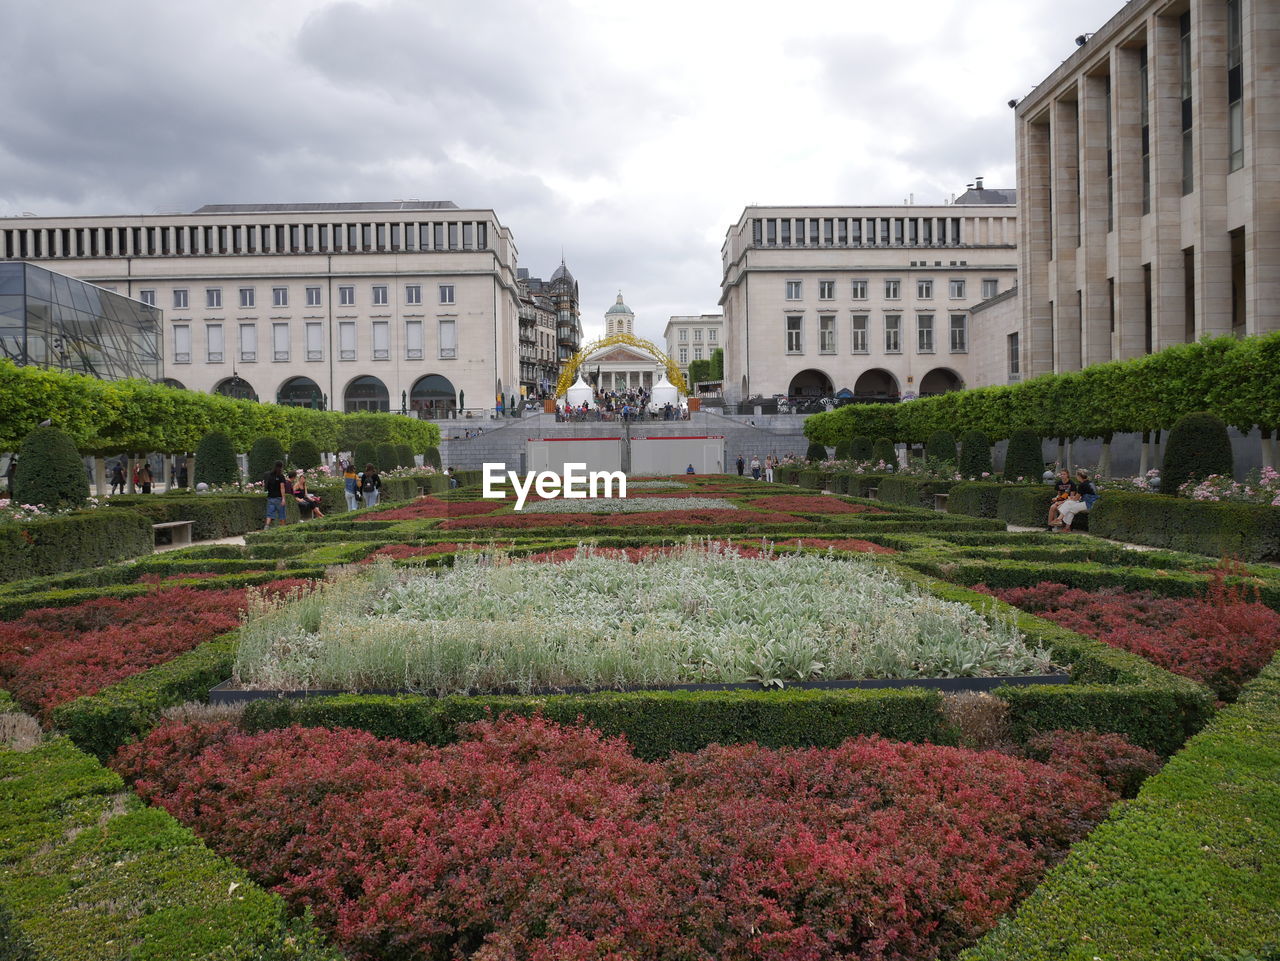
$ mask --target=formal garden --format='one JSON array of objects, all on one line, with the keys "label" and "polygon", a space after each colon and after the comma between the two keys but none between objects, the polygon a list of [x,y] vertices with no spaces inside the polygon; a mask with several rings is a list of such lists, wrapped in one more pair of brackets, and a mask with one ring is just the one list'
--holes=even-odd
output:
[{"label": "formal garden", "polygon": [[[626,500],[485,500],[478,473],[460,472],[456,490],[429,462],[433,435],[394,436],[382,420],[327,414],[317,449],[334,451],[363,431],[425,463],[388,478],[383,504],[348,512],[334,485],[328,517],[259,532],[263,500],[228,477],[206,490],[87,503],[81,455],[124,449],[32,408],[8,442],[55,432],[78,492],[48,516],[13,515],[0,535],[29,553],[5,563],[0,590],[0,957],[19,959],[802,959],[1267,959],[1280,949],[1280,505],[1193,497],[1210,475],[1231,476],[1212,442],[1189,444],[1190,483],[1158,493],[1103,487],[1086,532],[1048,533],[1040,427],[963,418],[958,394],[879,410],[843,409],[810,421],[814,461],[781,468],[773,484],[728,475],[632,479]],[[194,451],[209,434],[234,455],[269,437],[289,456],[313,426],[265,425],[251,405],[148,450]],[[150,553],[155,518],[194,519],[205,540],[233,530],[245,541]],[[1037,463],[995,482],[991,446],[1031,429]],[[1034,383],[999,390],[1004,410],[1049,389]],[[1169,431],[1200,409],[1174,409],[1144,429]],[[1218,425],[1191,417],[1195,437],[1218,437]],[[929,441],[931,452],[903,463],[903,446]]]}]

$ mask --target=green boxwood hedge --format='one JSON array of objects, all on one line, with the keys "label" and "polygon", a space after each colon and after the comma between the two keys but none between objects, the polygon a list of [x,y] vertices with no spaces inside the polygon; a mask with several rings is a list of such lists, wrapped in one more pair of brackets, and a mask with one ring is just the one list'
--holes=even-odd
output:
[{"label": "green boxwood hedge", "polygon": [[1156,494],[1104,491],[1089,513],[1091,533],[1114,540],[1204,554],[1214,557],[1231,556],[1250,562],[1280,560],[1280,508],[1262,504],[1196,501]]},{"label": "green boxwood hedge", "polygon": [[1005,485],[999,495],[997,505],[997,517],[1010,525],[1045,528],[1049,507],[1056,495],[1053,487],[1043,484],[1021,484],[1019,485]]},{"label": "green boxwood hedge", "polygon": [[[206,493],[157,497],[142,495],[115,496],[104,503],[111,508],[122,507],[146,516],[151,524],[175,521],[191,521],[193,540],[207,540],[233,536],[262,529],[265,517],[266,497],[260,494],[235,494]],[[296,501],[286,496],[285,504],[288,521],[295,524],[299,519]]]},{"label": "green boxwood hedge", "polygon": [[987,518],[996,518],[998,514],[998,505],[1001,492],[1007,485],[991,482],[961,482],[953,485],[950,490],[947,505],[947,512]]},{"label": "green boxwood hedge", "polygon": [[136,511],[99,509],[37,519],[0,524],[0,582],[95,567],[150,553],[155,547],[151,521]]},{"label": "green boxwood hedge", "polygon": [[1101,958],[1135,961],[1260,961],[1280,957],[1280,699],[1280,657],[1244,689],[1239,702],[1223,711],[1154,777],[1147,781],[1134,801],[1126,802],[1071,853],[1009,919],[960,957],[965,961],[1096,961]]},{"label": "green boxwood hedge", "polygon": [[885,477],[878,485],[878,499],[887,503],[911,507],[934,509],[934,494],[947,494],[957,482],[938,480],[925,480],[908,476],[896,475]]},{"label": "green boxwood hedge", "polygon": [[288,923],[284,901],[254,884],[243,871],[210,851],[195,835],[162,809],[145,806],[116,775],[60,737],[22,753],[0,748],[0,948],[0,956],[8,961],[67,961],[209,959],[224,961],[339,961],[340,955],[325,946],[309,923]]}]

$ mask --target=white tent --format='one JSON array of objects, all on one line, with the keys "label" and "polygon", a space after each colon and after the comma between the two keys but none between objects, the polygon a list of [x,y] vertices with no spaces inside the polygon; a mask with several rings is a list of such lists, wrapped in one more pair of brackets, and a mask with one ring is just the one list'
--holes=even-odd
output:
[{"label": "white tent", "polygon": [[571,407],[580,408],[585,401],[590,409],[596,407],[593,389],[584,381],[579,370],[578,379],[566,392],[565,397]]},{"label": "white tent", "polygon": [[649,406],[651,410],[661,410],[668,402],[674,408],[678,409],[680,405],[680,398],[678,390],[668,379],[664,369],[660,379],[651,389]]}]

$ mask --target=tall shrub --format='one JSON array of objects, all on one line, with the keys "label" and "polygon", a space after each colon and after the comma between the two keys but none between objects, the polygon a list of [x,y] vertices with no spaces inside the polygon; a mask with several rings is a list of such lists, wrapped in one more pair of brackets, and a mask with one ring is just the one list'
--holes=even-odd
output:
[{"label": "tall shrub", "polygon": [[826,460],[827,456],[827,450],[824,445],[816,442],[810,442],[806,455],[806,460],[810,463],[820,463]]},{"label": "tall shrub", "polygon": [[407,444],[402,443],[395,445],[397,461],[401,467],[411,468],[415,466],[415,461],[411,446]]},{"label": "tall shrub", "polygon": [[376,446],[376,458],[374,462],[381,473],[394,470],[398,467],[397,455],[395,445],[388,443],[381,443]]},{"label": "tall shrub", "polygon": [[989,437],[981,430],[968,430],[961,435],[958,462],[958,470],[964,476],[970,478],[980,478],[983,474],[992,472],[991,443]]},{"label": "tall shrub", "polygon": [[850,459],[851,453],[851,444],[849,440],[842,439],[835,444],[834,459],[839,460],[846,460]]},{"label": "tall shrub", "polygon": [[1006,481],[1039,481],[1045,465],[1042,453],[1042,440],[1033,430],[1021,429],[1013,432],[1010,437],[1006,454],[1004,477]]},{"label": "tall shrub", "polygon": [[932,460],[950,463],[955,463],[957,455],[956,445],[956,439],[953,433],[947,430],[939,430],[932,433],[927,439],[925,449],[926,457]]},{"label": "tall shrub", "polygon": [[214,431],[203,436],[198,443],[195,454],[195,465],[194,482],[198,484],[202,482],[214,486],[238,483],[239,479],[239,471],[232,442],[228,435],[219,431]]},{"label": "tall shrub", "polygon": [[864,435],[857,435],[852,437],[850,444],[850,458],[856,461],[866,461],[872,459],[873,449],[873,445],[871,439]]},{"label": "tall shrub", "polygon": [[286,458],[284,447],[277,437],[263,436],[258,438],[253,442],[248,455],[248,477],[251,482],[259,481],[270,472],[276,462],[284,462]]},{"label": "tall shrub", "polygon": [[377,448],[375,444],[369,441],[361,441],[354,445],[353,458],[356,467],[358,471],[363,471],[365,466],[371,463],[377,465]]},{"label": "tall shrub", "polygon": [[89,495],[88,481],[83,462],[71,437],[59,429],[51,427],[38,427],[25,437],[19,449],[16,470],[13,480],[13,499],[22,504],[41,504],[49,508],[70,508],[83,506]]},{"label": "tall shrub", "polygon": [[1186,415],[1180,419],[1169,433],[1161,474],[1161,491],[1175,496],[1180,488],[1187,480],[1201,480],[1213,474],[1232,477],[1234,465],[1231,443],[1225,423],[1213,414],[1201,412]]},{"label": "tall shrub", "polygon": [[303,438],[295,442],[289,452],[288,461],[291,466],[305,470],[319,467],[322,462],[321,453],[317,445],[309,439]]},{"label": "tall shrub", "polygon": [[429,466],[438,471],[442,469],[442,459],[438,447],[434,446],[429,446],[424,452],[424,466]]},{"label": "tall shrub", "polygon": [[886,437],[880,437],[873,442],[870,460],[874,463],[884,462],[891,469],[895,468],[897,464],[896,450],[892,441]]}]

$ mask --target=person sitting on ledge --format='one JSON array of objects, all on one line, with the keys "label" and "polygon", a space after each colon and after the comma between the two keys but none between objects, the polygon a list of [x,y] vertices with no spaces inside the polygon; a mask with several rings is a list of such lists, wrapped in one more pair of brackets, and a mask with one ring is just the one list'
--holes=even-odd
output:
[{"label": "person sitting on ledge", "polygon": [[1058,478],[1055,484],[1055,497],[1049,508],[1047,525],[1051,531],[1062,524],[1060,514],[1061,507],[1067,500],[1076,487],[1067,469],[1064,468],[1058,471]]},{"label": "person sitting on ledge", "polygon": [[690,463],[686,469],[685,473],[688,475],[692,475],[696,473],[695,472],[693,465]]},{"label": "person sitting on ledge", "polygon": [[1061,504],[1059,511],[1062,521],[1062,530],[1071,531],[1073,520],[1078,514],[1088,512],[1098,498],[1095,488],[1091,481],[1087,471],[1080,469],[1077,473],[1077,480],[1074,485],[1074,489],[1067,500]]}]

